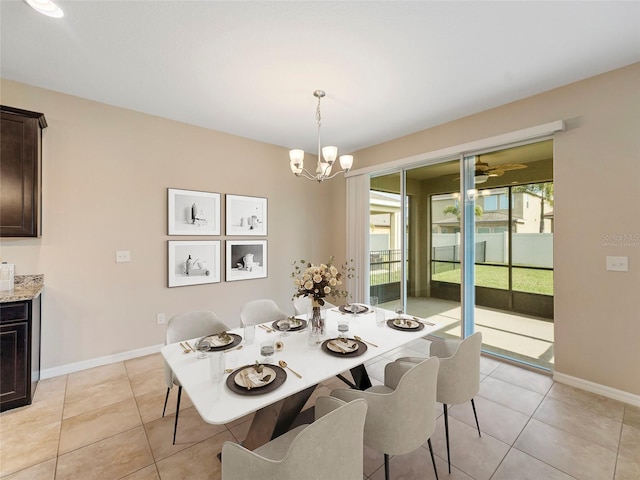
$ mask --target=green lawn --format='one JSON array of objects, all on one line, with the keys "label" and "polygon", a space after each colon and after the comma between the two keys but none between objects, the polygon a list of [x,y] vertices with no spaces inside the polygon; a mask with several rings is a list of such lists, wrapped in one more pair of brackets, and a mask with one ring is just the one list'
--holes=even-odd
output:
[{"label": "green lawn", "polygon": [[[517,291],[549,295],[553,295],[553,271],[547,270],[526,269],[513,267],[513,290]],[[475,273],[476,277],[476,285],[485,287],[503,289],[508,289],[508,269],[504,267],[500,267],[483,265],[477,265]],[[440,281],[452,283],[460,283],[460,271],[458,268],[454,270],[443,271],[434,275],[432,279]]]},{"label": "green lawn", "polygon": [[[521,268],[513,267],[513,290],[530,293],[553,295],[553,271]],[[476,285],[489,288],[508,289],[508,268],[488,265],[476,265]],[[435,263],[434,267],[437,273],[433,274],[433,280],[452,283],[460,283],[460,272],[459,265],[447,263]],[[371,272],[370,285],[376,285],[401,281],[399,268],[397,271],[387,272]]]}]

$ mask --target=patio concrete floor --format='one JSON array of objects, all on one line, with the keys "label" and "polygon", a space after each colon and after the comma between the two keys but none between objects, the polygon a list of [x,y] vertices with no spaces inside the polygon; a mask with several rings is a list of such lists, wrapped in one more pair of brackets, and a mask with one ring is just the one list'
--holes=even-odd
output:
[{"label": "patio concrete floor", "polygon": [[[554,364],[554,324],[552,320],[521,314],[483,307],[475,307],[475,314],[476,331],[481,331],[483,335],[483,351],[501,356],[548,370],[553,370]],[[429,318],[433,321],[445,325],[440,329],[433,334],[445,338],[460,337],[460,328],[461,310],[460,303],[456,302],[432,298],[414,297],[409,297],[407,301],[407,313],[423,318]],[[399,301],[394,301],[380,304],[382,308],[394,310]]]}]

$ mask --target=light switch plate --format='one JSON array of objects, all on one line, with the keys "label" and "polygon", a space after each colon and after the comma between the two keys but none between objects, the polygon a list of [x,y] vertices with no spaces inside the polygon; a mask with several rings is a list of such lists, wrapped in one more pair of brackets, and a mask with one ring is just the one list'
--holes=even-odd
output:
[{"label": "light switch plate", "polygon": [[606,267],[607,271],[617,271],[624,272],[628,271],[628,257],[624,256],[606,256]]}]

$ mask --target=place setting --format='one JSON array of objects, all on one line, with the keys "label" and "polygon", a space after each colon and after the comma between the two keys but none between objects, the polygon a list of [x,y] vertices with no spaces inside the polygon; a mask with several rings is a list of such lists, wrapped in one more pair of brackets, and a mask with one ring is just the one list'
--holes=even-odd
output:
[{"label": "place setting", "polygon": [[276,321],[271,324],[272,328],[285,334],[288,332],[295,332],[303,330],[307,327],[307,320],[297,318],[293,316]]},{"label": "place setting", "polygon": [[236,347],[242,341],[242,337],[234,333],[222,332],[221,333],[207,336],[201,338],[195,343],[195,348],[199,353],[198,358],[205,358],[207,357],[206,353],[210,352],[227,350]]},{"label": "place setting", "polygon": [[353,303],[340,306],[338,308],[340,312],[355,315],[364,314],[370,311],[369,307],[365,305],[356,303]]},{"label": "place setting", "polygon": [[349,318],[342,318],[338,319],[338,328],[339,336],[336,338],[329,339],[323,342],[321,346],[322,350],[334,356],[348,356],[352,357],[361,355],[367,351],[367,345],[360,337],[348,338],[347,334],[349,330]]},{"label": "place setting", "polygon": [[243,395],[257,395],[270,392],[276,389],[284,383],[287,378],[286,368],[297,377],[302,379],[302,375],[289,366],[285,360],[279,360],[277,365],[272,363],[272,358],[277,349],[278,342],[271,338],[267,338],[260,343],[260,353],[261,357],[260,361],[256,360],[254,364],[250,365],[245,365],[236,369],[226,369],[224,373],[229,373],[226,382],[227,387],[234,392]]},{"label": "place setting", "polygon": [[424,321],[412,316],[410,317],[404,314],[403,308],[396,308],[396,318],[390,319],[386,322],[389,327],[397,330],[404,331],[418,331],[424,329],[426,324],[435,325],[430,322]]},{"label": "place setting", "polygon": [[226,385],[232,391],[241,395],[258,395],[270,392],[276,389],[284,383],[287,377],[287,373],[283,368],[278,365],[259,363],[256,361],[254,365],[246,365],[232,371],[226,379]]},{"label": "place setting", "polygon": [[421,322],[413,319],[403,318],[395,318],[387,320],[387,325],[391,328],[398,330],[405,331],[418,331],[424,329],[425,325]]},{"label": "place setting", "polygon": [[321,346],[322,350],[332,355],[341,357],[346,356],[352,357],[361,355],[365,353],[367,349],[367,345],[363,342],[355,339],[338,337],[334,339],[329,339],[323,342]]}]

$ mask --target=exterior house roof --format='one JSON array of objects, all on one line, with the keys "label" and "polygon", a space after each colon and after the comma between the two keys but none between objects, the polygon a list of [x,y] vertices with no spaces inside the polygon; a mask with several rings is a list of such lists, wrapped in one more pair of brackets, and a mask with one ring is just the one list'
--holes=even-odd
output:
[{"label": "exterior house roof", "polygon": [[[476,218],[476,223],[485,223],[508,222],[508,215],[504,213],[500,212],[491,212],[487,213],[483,213],[479,218]],[[441,220],[434,221],[433,223],[442,225],[451,224],[458,224],[461,222],[455,217],[451,216],[445,218]],[[513,216],[513,223],[524,223],[523,218]]]}]

